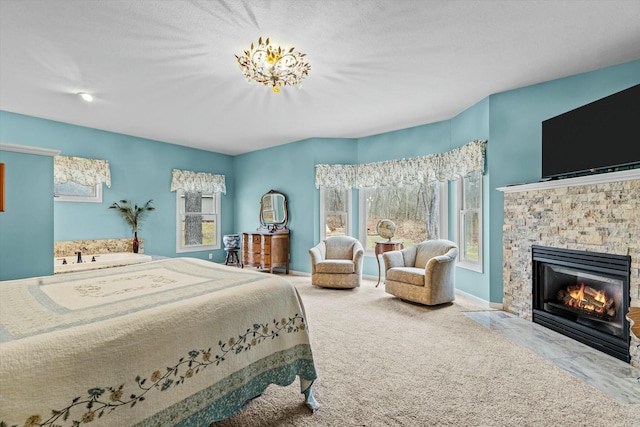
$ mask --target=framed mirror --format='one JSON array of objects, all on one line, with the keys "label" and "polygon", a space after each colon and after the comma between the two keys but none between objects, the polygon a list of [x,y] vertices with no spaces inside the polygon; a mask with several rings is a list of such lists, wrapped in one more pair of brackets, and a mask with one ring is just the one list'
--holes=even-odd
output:
[{"label": "framed mirror", "polygon": [[285,231],[288,219],[287,200],[286,196],[284,194],[274,190],[271,190],[262,196],[260,203],[260,219],[261,229],[265,229],[270,232]]}]

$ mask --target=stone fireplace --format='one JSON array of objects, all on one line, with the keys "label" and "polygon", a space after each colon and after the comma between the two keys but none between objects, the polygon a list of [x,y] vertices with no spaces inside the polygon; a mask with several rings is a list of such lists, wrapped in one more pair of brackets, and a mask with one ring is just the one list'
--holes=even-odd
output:
[{"label": "stone fireplace", "polygon": [[[538,246],[630,257],[629,280],[629,307],[640,307],[640,169],[500,188],[504,193],[503,258],[503,310],[533,321],[534,305],[532,247]],[[640,368],[640,339],[626,329],[630,337],[629,353],[631,365]],[[625,328],[630,328],[629,323],[625,317]]]},{"label": "stone fireplace", "polygon": [[629,352],[629,322],[625,316],[629,309],[629,285],[630,257],[596,252],[579,251],[534,245],[532,249],[533,270],[533,321],[629,363]]}]

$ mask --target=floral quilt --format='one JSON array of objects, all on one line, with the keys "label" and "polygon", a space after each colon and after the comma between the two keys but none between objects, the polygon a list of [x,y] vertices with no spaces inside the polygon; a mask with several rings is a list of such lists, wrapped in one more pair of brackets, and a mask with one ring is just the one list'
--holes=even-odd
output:
[{"label": "floral quilt", "polygon": [[283,277],[224,266],[193,258],[176,258],[116,268],[0,282],[0,426],[34,426],[61,427],[88,424],[95,426],[203,426],[228,417],[239,410],[246,401],[262,393],[269,384],[289,385],[299,376],[301,391],[307,395],[316,376],[303,305],[294,287]]}]

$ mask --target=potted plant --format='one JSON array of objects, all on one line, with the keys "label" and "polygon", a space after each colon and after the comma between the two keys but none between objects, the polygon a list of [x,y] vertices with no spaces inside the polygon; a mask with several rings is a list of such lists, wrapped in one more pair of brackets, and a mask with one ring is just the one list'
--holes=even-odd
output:
[{"label": "potted plant", "polygon": [[133,204],[127,200],[120,200],[120,202],[115,202],[108,207],[111,209],[116,209],[119,214],[132,229],[134,233],[133,248],[133,253],[138,253],[139,245],[137,234],[138,229],[142,221],[146,216],[148,212],[155,210],[156,209],[152,206],[153,200],[147,201],[144,205],[138,206],[137,204]]}]

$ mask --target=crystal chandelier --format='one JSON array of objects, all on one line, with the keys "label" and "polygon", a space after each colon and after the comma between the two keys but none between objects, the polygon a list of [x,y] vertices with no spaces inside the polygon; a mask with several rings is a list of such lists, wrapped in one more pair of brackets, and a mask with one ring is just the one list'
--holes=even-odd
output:
[{"label": "crystal chandelier", "polygon": [[270,86],[275,93],[280,92],[280,87],[289,85],[301,87],[300,81],[303,77],[307,76],[310,69],[310,65],[302,60],[307,55],[296,51],[292,48],[287,51],[281,47],[270,45],[269,37],[263,42],[262,37],[260,37],[256,48],[252,42],[250,50],[244,52],[242,56],[235,55],[238,63],[244,75],[248,82],[255,81],[261,84]]}]

